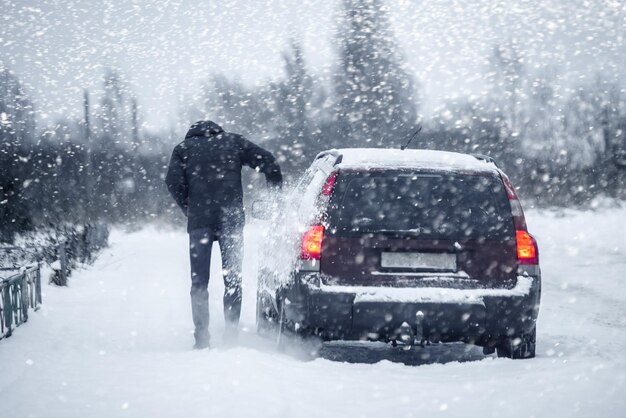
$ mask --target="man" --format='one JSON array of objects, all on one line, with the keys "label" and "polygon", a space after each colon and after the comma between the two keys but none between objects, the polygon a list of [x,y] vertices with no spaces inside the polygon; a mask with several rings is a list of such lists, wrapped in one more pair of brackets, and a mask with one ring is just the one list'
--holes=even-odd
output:
[{"label": "man", "polygon": [[224,311],[226,326],[224,339],[231,344],[236,338],[242,298],[241,279],[243,248],[243,227],[245,222],[241,178],[241,168],[245,165],[264,173],[269,187],[277,190],[282,187],[282,174],[279,166],[271,153],[247,140],[241,135],[226,132],[213,121],[199,121],[192,125],[183,141],[174,148],[165,180],[169,191],[187,218],[187,229],[190,237],[191,289],[192,314],[195,327],[195,349],[209,348],[209,329],[208,285],[210,270],[210,260],[213,241],[219,241],[222,258],[222,269],[225,286],[224,301]]}]

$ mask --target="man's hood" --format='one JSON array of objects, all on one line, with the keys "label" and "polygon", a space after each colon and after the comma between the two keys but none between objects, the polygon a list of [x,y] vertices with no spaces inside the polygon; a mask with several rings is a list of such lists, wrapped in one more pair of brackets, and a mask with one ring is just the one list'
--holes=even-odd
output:
[{"label": "man's hood", "polygon": [[198,137],[216,135],[220,133],[224,132],[223,128],[216,123],[211,121],[199,121],[193,124],[190,128],[185,137],[185,139],[192,137]]}]

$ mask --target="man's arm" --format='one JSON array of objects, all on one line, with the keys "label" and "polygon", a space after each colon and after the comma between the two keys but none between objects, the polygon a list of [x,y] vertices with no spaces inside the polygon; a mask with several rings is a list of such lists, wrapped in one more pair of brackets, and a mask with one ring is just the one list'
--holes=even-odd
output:
[{"label": "man's arm", "polygon": [[273,189],[282,189],[282,175],[280,167],[276,161],[275,157],[270,152],[255,144],[241,137],[242,147],[242,163],[260,171],[264,174],[269,187]]},{"label": "man's arm", "polygon": [[185,215],[187,215],[188,203],[188,192],[189,188],[186,180],[185,171],[185,165],[179,153],[178,147],[176,147],[173,152],[171,157],[167,174],[165,180],[168,190]]}]

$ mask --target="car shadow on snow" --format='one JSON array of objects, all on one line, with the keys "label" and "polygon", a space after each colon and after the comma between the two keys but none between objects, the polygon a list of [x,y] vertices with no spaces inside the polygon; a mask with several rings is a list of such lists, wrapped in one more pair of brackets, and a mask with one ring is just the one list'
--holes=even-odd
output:
[{"label": "car shadow on snow", "polygon": [[443,364],[451,362],[463,362],[478,361],[490,357],[483,354],[481,347],[461,343],[433,344],[422,347],[418,346],[408,350],[401,346],[393,347],[389,344],[379,343],[351,342],[335,342],[324,344],[319,353],[319,357],[329,360],[339,362],[372,364],[385,360],[411,366],[416,366],[432,364]]},{"label": "car shadow on snow", "polygon": [[444,344],[434,343],[423,347],[417,346],[407,350],[401,345],[394,347],[390,344],[379,342],[348,341],[325,342],[321,347],[315,343],[295,339],[283,336],[283,344],[279,344],[272,338],[262,337],[255,333],[244,332],[240,334],[239,345],[266,352],[279,352],[299,360],[308,361],[319,359],[323,359],[331,361],[356,364],[372,364],[384,361],[388,361],[409,366],[416,366],[432,364],[444,364],[452,362],[464,362],[479,361],[494,355],[484,355],[481,347],[462,343],[448,343]]}]

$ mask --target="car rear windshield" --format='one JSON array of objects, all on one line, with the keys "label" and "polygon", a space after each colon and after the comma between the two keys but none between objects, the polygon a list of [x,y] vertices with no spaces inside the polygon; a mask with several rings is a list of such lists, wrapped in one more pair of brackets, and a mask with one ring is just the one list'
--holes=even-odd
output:
[{"label": "car rear windshield", "polygon": [[508,239],[514,235],[512,217],[506,193],[499,177],[493,174],[426,173],[399,171],[382,171],[378,172],[344,172],[339,174],[329,208],[328,221],[331,230],[336,234],[391,233],[433,239]]}]

